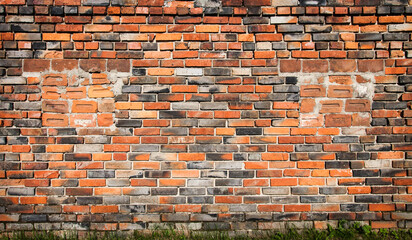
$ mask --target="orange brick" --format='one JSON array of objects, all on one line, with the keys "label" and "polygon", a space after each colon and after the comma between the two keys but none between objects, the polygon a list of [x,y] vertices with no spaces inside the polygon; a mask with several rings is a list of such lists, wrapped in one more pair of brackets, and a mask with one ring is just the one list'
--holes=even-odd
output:
[{"label": "orange brick", "polygon": [[74,100],[72,106],[72,112],[75,113],[92,113],[97,112],[97,102],[93,101],[86,101]]},{"label": "orange brick", "polygon": [[42,35],[43,41],[70,41],[71,37],[70,34],[64,33],[43,33]]},{"label": "orange brick", "polygon": [[271,186],[296,186],[298,183],[298,179],[296,178],[273,178],[269,180],[271,181],[270,182]]},{"label": "orange brick", "polygon": [[175,208],[175,212],[201,212],[201,205],[176,205]]},{"label": "orange brick", "polygon": [[118,206],[91,206],[91,213],[114,213],[118,212]]}]

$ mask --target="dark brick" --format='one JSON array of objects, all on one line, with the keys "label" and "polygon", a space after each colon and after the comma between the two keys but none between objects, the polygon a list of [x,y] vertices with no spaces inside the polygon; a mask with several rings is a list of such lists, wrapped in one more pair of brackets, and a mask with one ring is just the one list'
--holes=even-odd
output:
[{"label": "dark brick", "polygon": [[47,220],[47,215],[35,214],[22,214],[20,218],[21,221],[24,222],[46,222]]},{"label": "dark brick", "polygon": [[77,204],[81,205],[85,205],[94,204],[92,205],[98,204],[102,204],[103,202],[103,197],[77,197],[76,200],[77,200]]},{"label": "dark brick", "polygon": [[368,209],[368,205],[366,204],[342,204],[340,205],[341,211],[360,212],[367,211]]},{"label": "dark brick", "polygon": [[142,125],[142,120],[120,119],[118,121],[117,119],[116,126],[119,127],[141,127]]},{"label": "dark brick", "polygon": [[382,196],[376,195],[358,195],[360,196],[355,196],[355,202],[370,203],[378,203],[382,202]]},{"label": "dark brick", "polygon": [[326,0],[299,0],[300,5],[303,6],[325,6],[326,4]]},{"label": "dark brick", "polygon": [[239,135],[262,135],[262,128],[237,128],[236,130],[236,134]]}]

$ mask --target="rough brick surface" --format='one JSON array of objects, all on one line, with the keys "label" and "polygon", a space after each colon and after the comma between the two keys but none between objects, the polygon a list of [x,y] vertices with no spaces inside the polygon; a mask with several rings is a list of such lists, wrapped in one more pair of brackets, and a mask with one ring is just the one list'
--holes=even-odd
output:
[{"label": "rough brick surface", "polygon": [[223,229],[265,230],[286,227],[285,222],[321,228],[343,219],[366,222],[376,228],[389,227],[407,228],[411,226],[412,186],[412,80],[411,7],[404,0],[314,0],[270,0],[178,1],[148,0],[64,0],[34,1],[2,0],[0,9],[0,230],[127,230],[152,229],[165,223],[196,230]]}]

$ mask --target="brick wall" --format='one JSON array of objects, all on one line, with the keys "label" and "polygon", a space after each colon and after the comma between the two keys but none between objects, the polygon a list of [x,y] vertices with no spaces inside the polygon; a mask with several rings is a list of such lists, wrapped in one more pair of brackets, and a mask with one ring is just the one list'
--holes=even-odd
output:
[{"label": "brick wall", "polygon": [[412,228],[411,134],[412,66],[412,7],[404,0],[226,0],[220,1],[100,0],[0,0],[0,153],[0,230],[50,229],[81,230],[145,229],[168,223],[191,229],[279,229],[289,223],[323,228],[341,219],[361,221],[375,227]]}]

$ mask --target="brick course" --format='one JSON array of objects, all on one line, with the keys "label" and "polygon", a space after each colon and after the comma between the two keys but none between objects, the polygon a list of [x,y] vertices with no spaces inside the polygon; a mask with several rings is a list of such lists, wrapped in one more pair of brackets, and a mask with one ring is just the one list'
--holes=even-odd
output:
[{"label": "brick course", "polygon": [[365,222],[376,228],[411,228],[412,158],[411,61],[412,2],[401,0],[348,1],[326,0],[264,0],[183,1],[143,0],[0,0],[0,181],[0,230],[127,230],[152,229],[167,223],[191,229],[262,230],[285,227],[288,223],[323,228],[342,219]]}]

